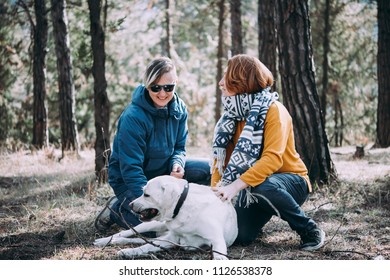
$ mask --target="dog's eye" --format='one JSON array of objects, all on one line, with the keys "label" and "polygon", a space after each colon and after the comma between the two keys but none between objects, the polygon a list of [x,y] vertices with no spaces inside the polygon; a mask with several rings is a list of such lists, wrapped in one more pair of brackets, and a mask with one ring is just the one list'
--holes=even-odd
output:
[{"label": "dog's eye", "polygon": [[149,197],[151,195],[144,193],[144,197]]}]

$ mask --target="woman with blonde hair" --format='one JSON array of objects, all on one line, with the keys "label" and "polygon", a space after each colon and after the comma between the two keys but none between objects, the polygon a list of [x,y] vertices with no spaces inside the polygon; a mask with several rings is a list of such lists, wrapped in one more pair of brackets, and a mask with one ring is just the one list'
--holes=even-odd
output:
[{"label": "woman with blonde hair", "polygon": [[213,144],[213,154],[212,175],[211,184],[217,196],[223,200],[234,200],[237,215],[239,232],[235,243],[242,244],[248,244],[256,239],[261,232],[264,225],[275,215],[286,221],[293,230],[297,232],[301,239],[300,248],[309,251],[318,249],[324,245],[325,234],[312,219],[306,216],[301,207],[312,189],[307,169],[295,148],[292,119],[284,105],[278,101],[278,94],[269,90],[274,81],[272,74],[264,64],[255,57],[241,54],[234,56],[228,60],[226,71],[219,84],[223,93],[222,100],[224,107],[224,113],[215,128]]},{"label": "woman with blonde hair", "polygon": [[140,223],[139,217],[134,214],[128,204],[143,194],[143,188],[149,180],[161,175],[169,175],[179,178],[183,178],[190,182],[208,185],[210,184],[210,171],[208,159],[186,158],[186,142],[188,134],[188,127],[187,122],[188,116],[187,107],[176,91],[177,79],[176,67],[169,57],[160,57],[151,61],[144,72],[143,83],[137,86],[132,95],[132,99],[121,115],[118,123],[108,167],[108,181],[113,190],[115,195],[108,201],[95,220],[95,226],[98,231],[106,231],[114,224],[126,229]]}]

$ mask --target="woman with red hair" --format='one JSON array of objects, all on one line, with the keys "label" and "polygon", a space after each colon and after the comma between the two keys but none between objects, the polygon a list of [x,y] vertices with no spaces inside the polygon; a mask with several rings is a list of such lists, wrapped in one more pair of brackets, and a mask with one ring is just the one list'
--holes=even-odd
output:
[{"label": "woman with red hair", "polygon": [[242,244],[248,244],[256,239],[261,232],[264,225],[275,215],[286,221],[293,230],[301,237],[300,248],[309,251],[318,249],[324,245],[325,234],[311,218],[306,216],[301,207],[312,189],[307,169],[295,148],[292,119],[284,105],[278,101],[278,94],[270,89],[274,82],[272,73],[261,61],[254,57],[241,54],[229,59],[224,76],[219,83],[223,96],[224,113],[215,128],[213,144],[212,185],[214,192],[223,200],[233,200],[237,214],[239,232],[235,243]]}]

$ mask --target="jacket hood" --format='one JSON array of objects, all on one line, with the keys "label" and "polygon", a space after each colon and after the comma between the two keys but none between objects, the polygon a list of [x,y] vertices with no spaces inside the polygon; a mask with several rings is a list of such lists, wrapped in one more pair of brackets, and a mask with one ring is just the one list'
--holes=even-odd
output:
[{"label": "jacket hood", "polygon": [[174,116],[178,118],[185,113],[184,106],[180,106],[180,99],[175,91],[173,97],[166,107],[162,108],[156,108],[153,104],[153,102],[149,96],[149,92],[143,84],[142,84],[137,87],[133,93],[132,98],[132,103],[142,108],[147,111],[154,116],[161,117]]}]

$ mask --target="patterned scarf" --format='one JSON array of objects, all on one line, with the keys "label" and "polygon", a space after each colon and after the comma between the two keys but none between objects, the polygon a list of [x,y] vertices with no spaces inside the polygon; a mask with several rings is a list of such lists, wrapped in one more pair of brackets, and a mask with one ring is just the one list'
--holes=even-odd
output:
[{"label": "patterned scarf", "polygon": [[[222,186],[230,184],[238,178],[253,165],[260,158],[263,146],[263,138],[264,126],[266,115],[271,104],[279,98],[277,92],[270,92],[270,88],[268,87],[260,92],[252,94],[239,94],[232,96],[225,96],[221,98],[224,106],[224,112],[222,116],[215,127],[213,145],[213,158],[216,162],[213,168],[217,168],[222,177]],[[231,141],[236,131],[237,122],[246,120],[246,123],[225,169],[224,167],[227,144]],[[250,196],[247,195],[247,205],[251,202]],[[250,188],[247,188],[247,193],[250,192]]]}]

